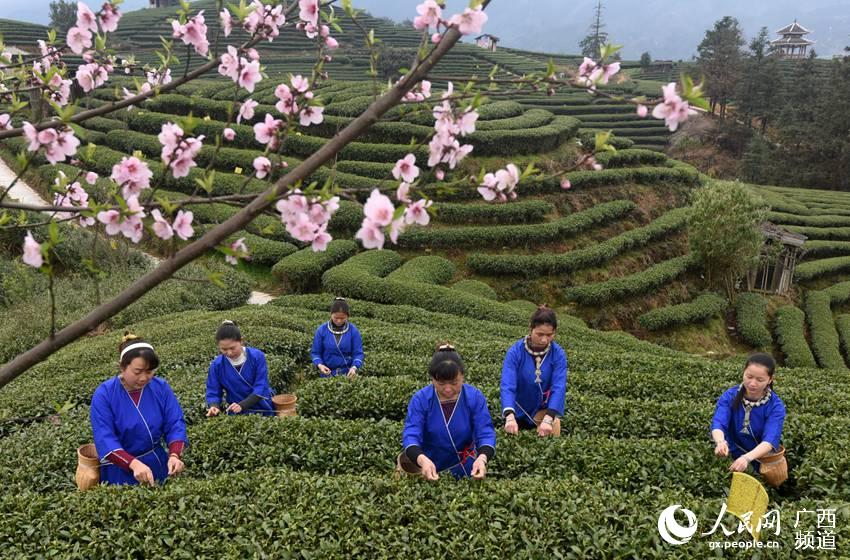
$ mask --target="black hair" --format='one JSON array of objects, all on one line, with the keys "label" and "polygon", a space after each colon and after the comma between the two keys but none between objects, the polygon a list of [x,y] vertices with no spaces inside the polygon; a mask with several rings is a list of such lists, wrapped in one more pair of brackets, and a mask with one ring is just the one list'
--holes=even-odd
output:
[{"label": "black hair", "polygon": [[465,367],[462,359],[453,346],[449,344],[440,345],[432,358],[429,368],[430,377],[439,382],[453,382],[459,374],[465,374]]},{"label": "black hair", "polygon": [[348,303],[345,298],[339,297],[335,297],[330,309],[331,314],[340,312],[350,316],[350,311]]},{"label": "black hair", "polygon": [[557,318],[555,312],[544,304],[539,306],[532,315],[530,321],[530,328],[532,329],[541,325],[550,325],[553,329],[557,330]]},{"label": "black hair", "polygon": [[[769,354],[760,352],[750,355],[747,359],[744,366],[744,370],[752,364],[763,366],[767,371],[770,381],[768,387],[772,388],[776,365],[775,359]],[[740,406],[744,397],[746,390],[742,383],[733,403],[733,410]]]},{"label": "black hair", "polygon": [[226,320],[221,323],[216,332],[216,341],[217,343],[223,340],[227,340],[242,341],[241,331],[235,323],[234,321]]},{"label": "black hair", "polygon": [[[149,370],[155,370],[159,367],[160,361],[156,353],[150,348],[143,347],[141,348],[133,348],[120,357],[119,362],[121,369],[126,368],[135,358],[140,357],[146,361]],[[119,355],[124,349],[132,344],[146,342],[144,339],[133,334],[126,330],[119,347]]]}]

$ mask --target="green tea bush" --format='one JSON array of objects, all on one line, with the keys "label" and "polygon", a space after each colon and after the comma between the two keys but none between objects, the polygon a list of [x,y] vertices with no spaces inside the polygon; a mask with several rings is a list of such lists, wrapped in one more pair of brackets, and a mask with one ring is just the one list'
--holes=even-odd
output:
[{"label": "green tea bush", "polygon": [[326,250],[322,252],[313,251],[311,247],[307,247],[282,259],[272,267],[272,273],[282,281],[289,290],[302,291],[308,290],[318,283],[323,272],[353,256],[358,250],[357,244],[353,240],[338,239],[330,242]]},{"label": "green tea bush", "polygon": [[603,282],[568,288],[564,290],[564,297],[569,300],[576,301],[584,305],[599,305],[648,291],[661,286],[683,274],[696,265],[691,255],[684,255],[657,264],[643,271]]},{"label": "green tea bush", "polygon": [[736,304],[736,317],[737,329],[743,340],[750,345],[759,348],[766,348],[773,342],[768,325],[768,311],[767,300],[758,293],[745,293],[738,296]]},{"label": "green tea bush", "polygon": [[507,275],[518,275],[533,276],[545,274],[558,274],[593,266],[598,266],[610,260],[623,252],[645,246],[653,240],[669,236],[684,228],[687,222],[688,209],[684,208],[669,211],[646,226],[633,229],[592,246],[559,254],[513,255],[500,255],[473,253],[467,258],[467,265],[477,273],[496,276]]},{"label": "green tea bush", "polygon": [[795,270],[795,276],[800,280],[810,280],[818,277],[841,272],[850,269],[850,256],[842,256],[803,262],[798,264]]},{"label": "green tea bush", "polygon": [[596,224],[604,223],[623,216],[637,208],[633,202],[626,200],[618,200],[593,206],[587,210],[543,224],[495,226],[476,226],[445,228],[417,228],[404,232],[398,239],[398,246],[408,248],[427,246],[440,247],[489,246],[512,246],[534,244],[557,240],[580,232]]},{"label": "green tea bush", "polygon": [[830,296],[820,291],[810,291],[806,293],[805,306],[805,313],[811,336],[811,347],[821,367],[831,369],[846,369],[845,364],[839,350],[839,340],[830,306]]},{"label": "green tea bush", "polygon": [[805,336],[805,315],[801,309],[791,305],[777,308],[775,319],[775,333],[777,342],[785,357],[785,366],[790,367],[817,367],[816,362]]},{"label": "green tea bush", "polygon": [[[451,288],[483,297],[489,299],[498,300],[496,292],[487,284],[479,280],[467,279],[452,284]],[[529,313],[533,312],[533,308]]]},{"label": "green tea bush", "polygon": [[640,315],[638,319],[641,326],[648,330],[658,330],[707,320],[724,312],[728,303],[726,299],[716,294],[710,293],[701,295],[691,302],[659,308]]}]

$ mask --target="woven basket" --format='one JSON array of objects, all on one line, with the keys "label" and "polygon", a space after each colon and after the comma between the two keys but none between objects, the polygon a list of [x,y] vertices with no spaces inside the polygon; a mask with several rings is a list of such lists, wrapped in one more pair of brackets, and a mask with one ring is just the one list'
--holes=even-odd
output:
[{"label": "woven basket", "polygon": [[86,444],[79,447],[77,452],[78,458],[78,463],[75,476],[75,481],[77,486],[80,491],[84,491],[89,489],[98,485],[100,481],[100,464],[94,444]]},{"label": "woven basket", "polygon": [[770,486],[777,487],[786,481],[788,477],[788,468],[784,446],[780,445],[779,450],[775,453],[761,457],[759,460],[760,466],[759,473],[764,481]]},{"label": "woven basket", "polygon": [[279,394],[272,397],[272,401],[275,411],[275,415],[279,417],[288,416],[296,416],[297,414],[296,408],[297,396],[293,394]]}]

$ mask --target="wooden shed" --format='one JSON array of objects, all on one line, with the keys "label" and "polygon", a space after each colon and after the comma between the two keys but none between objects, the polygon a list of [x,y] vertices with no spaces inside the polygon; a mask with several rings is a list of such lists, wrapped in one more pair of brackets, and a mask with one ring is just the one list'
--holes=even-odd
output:
[{"label": "wooden shed", "polygon": [[787,294],[792,285],[796,264],[805,252],[804,245],[807,237],[768,222],[761,225],[761,231],[766,240],[757,268],[749,273],[747,279],[747,290],[782,295]]}]

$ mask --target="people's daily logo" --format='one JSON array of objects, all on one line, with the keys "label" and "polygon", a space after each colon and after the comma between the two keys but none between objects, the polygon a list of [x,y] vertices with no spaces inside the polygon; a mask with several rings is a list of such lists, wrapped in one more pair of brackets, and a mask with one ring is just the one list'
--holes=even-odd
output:
[{"label": "people's daily logo", "polygon": [[[658,521],[658,528],[660,535],[667,543],[675,545],[680,545],[689,541],[696,532],[698,523],[696,515],[692,511],[685,508],[678,504],[670,506],[660,513]],[[687,525],[680,525],[675,518],[675,512],[680,508],[687,518]]]}]

